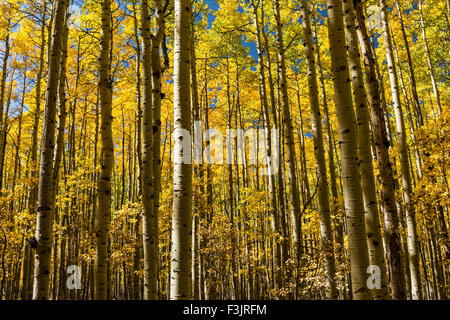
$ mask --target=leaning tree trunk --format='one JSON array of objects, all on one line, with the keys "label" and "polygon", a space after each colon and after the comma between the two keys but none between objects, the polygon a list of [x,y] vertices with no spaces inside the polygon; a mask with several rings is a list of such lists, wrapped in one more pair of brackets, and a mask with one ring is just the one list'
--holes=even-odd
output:
[{"label": "leaning tree trunk", "polygon": [[367,270],[369,262],[364,214],[363,195],[359,178],[357,145],[355,127],[355,115],[352,101],[349,70],[346,53],[345,34],[343,20],[342,3],[338,0],[327,0],[328,33],[330,45],[331,60],[336,109],[338,121],[339,141],[341,157],[344,194],[351,271],[352,294],[354,299],[371,299],[372,295],[366,286]]},{"label": "leaning tree trunk", "polygon": [[47,90],[46,94],[44,124],[41,149],[38,191],[38,204],[37,213],[36,236],[37,243],[36,252],[34,276],[33,299],[48,299],[50,264],[52,244],[53,209],[52,204],[53,182],[53,156],[55,145],[55,131],[56,105],[58,89],[58,83],[63,31],[64,18],[69,0],[59,0],[56,4],[55,26],[52,40],[47,83]]},{"label": "leaning tree trunk", "polygon": [[406,140],[406,132],[400,99],[398,82],[392,47],[392,43],[386,9],[385,0],[380,0],[381,10],[381,15],[384,33],[386,55],[389,72],[392,96],[394,107],[397,128],[399,156],[402,172],[403,198],[404,198],[407,220],[409,257],[409,261],[411,276],[411,281],[412,295],[413,299],[422,299],[421,285],[419,263],[416,228],[414,206],[411,202],[411,198],[412,188],[409,161]]},{"label": "leaning tree trunk", "polygon": [[111,27],[111,0],[102,0],[102,27],[101,48],[99,60],[99,82],[98,84],[100,96],[101,116],[101,139],[102,143],[101,162],[101,170],[97,186],[98,198],[97,196],[98,208],[96,239],[95,274],[94,297],[97,300],[103,300],[107,298],[108,285],[107,281],[108,265],[108,240],[109,224],[111,216],[111,176],[114,163],[114,148],[112,136],[112,81],[110,73]]},{"label": "leaning tree trunk", "polygon": [[192,242],[192,169],[190,144],[182,140],[191,137],[190,70],[190,45],[191,31],[190,18],[192,9],[190,0],[175,0],[175,29],[174,52],[174,134],[175,138],[174,151],[173,203],[172,229],[171,242],[172,240],[170,283],[170,300],[187,300],[191,298],[192,274],[191,264]]}]

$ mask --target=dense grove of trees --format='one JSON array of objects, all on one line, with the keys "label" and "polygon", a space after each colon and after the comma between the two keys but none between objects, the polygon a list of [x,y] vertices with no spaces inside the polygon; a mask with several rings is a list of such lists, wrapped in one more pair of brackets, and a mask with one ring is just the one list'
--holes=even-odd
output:
[{"label": "dense grove of trees", "polygon": [[[448,177],[450,162],[450,113],[449,106],[450,0],[1,0],[0,13],[0,299],[448,299],[450,294],[450,202]],[[257,143],[252,146],[250,132],[256,132]]]}]

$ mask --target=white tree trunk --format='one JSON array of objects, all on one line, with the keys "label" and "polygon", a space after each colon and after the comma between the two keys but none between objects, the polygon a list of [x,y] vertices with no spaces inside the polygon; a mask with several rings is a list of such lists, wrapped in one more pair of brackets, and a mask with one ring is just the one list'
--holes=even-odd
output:
[{"label": "white tree trunk", "polygon": [[337,118],[338,118],[339,143],[340,147],[346,216],[351,269],[352,291],[354,299],[369,299],[373,298],[366,285],[367,273],[369,262],[366,231],[364,219],[364,211],[363,196],[359,177],[357,143],[357,138],[355,128],[355,115],[352,101],[349,72],[347,59],[342,7],[341,0],[327,0],[328,33],[330,46],[332,70]]},{"label": "white tree trunk", "polygon": [[[175,30],[174,53],[174,134],[174,155],[173,200],[171,265],[170,300],[191,300],[192,272],[191,266],[192,242],[192,163],[183,163],[184,158],[191,160],[191,156],[183,156],[187,153],[191,154],[190,143],[183,142],[183,137],[180,129],[191,132],[190,75],[190,27],[191,5],[190,0],[175,0]],[[190,147],[183,150],[183,144]]]}]

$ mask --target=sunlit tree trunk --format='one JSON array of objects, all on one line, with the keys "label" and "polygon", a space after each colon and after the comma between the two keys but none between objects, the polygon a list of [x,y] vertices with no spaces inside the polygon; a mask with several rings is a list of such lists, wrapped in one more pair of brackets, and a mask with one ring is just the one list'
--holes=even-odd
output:
[{"label": "sunlit tree trunk", "polygon": [[48,299],[50,268],[51,249],[52,243],[53,210],[52,206],[53,178],[53,156],[55,145],[55,131],[56,105],[58,88],[59,66],[60,61],[64,19],[68,3],[68,0],[59,0],[56,4],[55,26],[52,39],[51,51],[47,82],[47,88],[45,104],[44,126],[42,140],[39,175],[38,198],[36,233],[37,246],[36,252],[34,276],[33,299]]},{"label": "sunlit tree trunk", "polygon": [[364,220],[364,213],[363,196],[359,176],[358,163],[357,140],[355,129],[355,115],[352,101],[349,70],[346,53],[345,32],[342,18],[343,14],[341,2],[337,0],[326,0],[329,38],[332,70],[338,125],[344,193],[351,271],[352,294],[354,299],[371,299],[372,297],[366,285],[367,271],[369,264],[366,230]]},{"label": "sunlit tree trunk", "polygon": [[355,25],[355,14],[353,6],[353,0],[343,0],[343,7],[345,14],[345,19],[346,37],[348,45],[348,49],[349,65],[351,72],[353,91],[356,108],[359,157],[359,163],[365,211],[365,216],[369,254],[371,265],[375,265],[379,267],[381,272],[380,278],[381,288],[373,291],[375,299],[388,299],[387,282],[387,278],[384,257],[384,252],[380,229],[373,165],[372,164],[371,139],[366,91],[364,86],[357,35]]},{"label": "sunlit tree trunk", "polygon": [[[401,254],[399,227],[399,220],[395,200],[395,187],[391,163],[388,150],[389,146],[384,118],[379,86],[377,80],[375,62],[365,24],[361,0],[356,0],[355,5],[357,22],[356,26],[358,33],[364,60],[366,79],[371,109],[371,120],[373,137],[380,174],[380,180],[385,226],[384,233],[386,241],[387,260],[389,269],[391,293],[394,299],[406,299],[404,284],[403,265]],[[379,292],[375,291],[375,298],[382,299],[388,299],[387,291],[380,290]],[[382,266],[378,265],[383,272]],[[380,242],[378,246],[383,246]],[[384,264],[384,260],[380,261]]]},{"label": "sunlit tree trunk", "polygon": [[165,27],[164,12],[161,0],[156,0],[154,3],[154,8],[156,17],[154,34],[153,34],[151,43],[152,47],[151,55],[152,83],[152,106],[153,118],[152,116],[153,125],[152,129],[153,135],[153,203],[154,209],[153,209],[155,233],[155,248],[156,254],[155,259],[157,262],[157,275],[159,271],[159,256],[158,252],[159,242],[159,227],[158,222],[159,218],[159,208],[161,181],[161,154],[160,150],[161,142],[161,100],[163,96],[161,89],[161,81],[162,73],[160,53],[161,42],[166,40],[163,38],[165,31]]},{"label": "sunlit tree trunk", "polygon": [[[175,0],[175,29],[174,52],[174,139],[174,162],[173,195],[172,238],[170,284],[170,300],[191,300],[192,272],[191,266],[192,242],[192,172],[191,155],[184,157],[186,153],[191,153],[190,149],[183,148],[183,141],[182,130],[191,133],[190,73],[190,57],[191,27],[190,20],[192,7],[190,0]],[[182,161],[187,157],[190,161]]]},{"label": "sunlit tree trunk", "polygon": [[144,299],[157,299],[157,268],[158,264],[157,247],[157,218],[154,209],[153,150],[153,126],[152,95],[152,40],[149,10],[149,3],[145,0],[141,0],[140,6],[141,12],[141,26],[143,41],[143,52],[142,56],[143,66],[143,92],[142,109],[143,113],[142,126],[142,194],[143,210],[142,217],[143,237],[144,259]]},{"label": "sunlit tree trunk", "polygon": [[[58,219],[56,203],[56,197],[58,192],[59,172],[62,157],[64,150],[64,140],[66,116],[66,99],[65,92],[66,72],[67,50],[68,35],[69,31],[67,24],[69,14],[66,13],[63,30],[62,45],[61,43],[62,49],[59,74],[58,97],[59,101],[58,124],[56,135],[55,149],[53,157],[53,173],[52,206],[51,206],[54,211],[55,222],[58,223]],[[52,277],[53,275],[52,293],[51,298],[56,299],[57,288],[59,287],[56,281],[58,267],[62,267],[63,265],[62,261],[64,257],[60,254],[59,261],[57,260],[58,238],[59,234],[57,232],[54,240],[53,255],[54,253],[53,262],[53,268]],[[64,219],[64,212],[61,218]],[[66,239],[61,239],[62,243]],[[57,280],[62,282],[61,278]]]}]

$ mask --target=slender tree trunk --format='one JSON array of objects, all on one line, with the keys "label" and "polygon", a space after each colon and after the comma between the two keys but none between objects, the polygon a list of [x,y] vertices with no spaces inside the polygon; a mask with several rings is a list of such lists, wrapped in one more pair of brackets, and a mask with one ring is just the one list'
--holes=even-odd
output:
[{"label": "slender tree trunk", "polygon": [[308,4],[306,0],[301,0],[300,5],[301,15],[303,27],[304,45],[306,52],[306,58],[310,103],[312,122],[312,132],[314,144],[314,149],[317,166],[316,165],[318,184],[318,198],[320,217],[320,231],[323,249],[325,254],[324,256],[326,291],[326,299],[337,299],[337,294],[335,276],[335,270],[334,243],[331,223],[327,171],[325,159],[325,152],[323,143],[322,120],[320,110],[315,61],[313,48],[312,37]]},{"label": "slender tree trunk", "polygon": [[[39,66],[37,75],[36,79],[35,98],[34,120],[32,136],[31,150],[31,154],[30,158],[31,162],[31,168],[30,175],[32,179],[38,175],[38,171],[37,169],[38,165],[37,161],[38,161],[37,155],[38,149],[38,136],[40,115],[41,95],[41,85],[43,72],[45,65],[44,56],[46,45],[45,33],[46,29],[46,6],[47,2],[45,0],[42,18],[41,33],[41,42],[39,56]],[[31,190],[30,191],[29,208],[30,212],[35,212],[36,210],[38,187],[38,183],[32,180]]]},{"label": "slender tree trunk", "polygon": [[151,17],[149,14],[148,2],[145,0],[141,0],[141,20],[143,43],[143,53],[142,57],[143,63],[143,104],[142,108],[143,112],[142,133],[143,137],[142,142],[142,191],[143,211],[142,215],[143,237],[144,259],[144,299],[157,299],[157,264],[158,260],[157,251],[157,218],[154,213],[153,176],[153,129],[152,96],[152,54],[151,50],[152,40],[150,21]]},{"label": "slender tree trunk", "polygon": [[165,32],[164,12],[161,0],[154,0],[156,20],[156,29],[152,38],[151,44],[152,46],[151,56],[152,82],[152,110],[153,116],[152,120],[153,144],[153,204],[154,208],[153,210],[155,234],[155,246],[157,266],[156,274],[158,275],[159,269],[159,256],[158,251],[159,245],[159,228],[158,224],[160,191],[161,187],[161,173],[162,167],[160,151],[161,139],[161,100],[164,95],[161,91],[161,82],[162,72],[160,54],[160,46],[162,41],[165,41],[163,37]]},{"label": "slender tree trunk", "polygon": [[411,196],[412,190],[410,170],[408,159],[408,154],[406,142],[406,134],[402,110],[400,100],[398,82],[392,47],[392,42],[390,34],[387,14],[386,9],[385,0],[380,0],[382,21],[385,40],[385,46],[387,61],[388,65],[392,96],[396,118],[399,154],[402,173],[403,195],[405,206],[407,219],[408,239],[409,256],[410,260],[409,262],[411,274],[412,295],[414,299],[422,299],[420,273],[419,267],[416,228],[414,206],[411,202]]},{"label": "slender tree trunk", "polygon": [[[3,108],[5,100],[7,71],[8,62],[10,51],[10,47],[9,43],[10,39],[10,31],[9,29],[10,21],[8,21],[8,25],[6,29],[5,47],[4,52],[2,70],[2,76],[0,84],[0,128],[2,127],[3,121]],[[2,194],[3,180],[3,166],[1,166],[0,171],[0,195]],[[0,134],[0,144],[1,148],[3,148],[2,144],[3,138],[2,134]],[[13,80],[11,77],[11,83]]]},{"label": "slender tree trunk", "polygon": [[[279,233],[279,225],[277,207],[276,191],[274,175],[272,170],[274,159],[272,156],[272,145],[270,120],[268,106],[266,85],[263,58],[263,48],[261,39],[260,24],[258,16],[258,8],[254,1],[252,0],[251,4],[253,9],[253,17],[256,34],[256,44],[258,56],[259,68],[258,68],[260,87],[260,95],[262,107],[263,119],[264,119],[266,132],[265,137],[265,144],[267,160],[267,170],[269,195],[271,206],[269,210],[271,218],[271,226],[273,234]],[[281,266],[281,249],[278,240],[276,240],[274,246],[275,246],[274,257],[276,264],[275,270],[276,278],[274,282],[277,287],[280,284],[281,280],[279,276],[279,269]]]},{"label": "slender tree trunk", "polygon": [[55,145],[55,128],[56,106],[58,86],[59,68],[63,30],[64,19],[68,3],[68,0],[59,0],[56,4],[55,25],[52,42],[47,83],[47,90],[46,94],[44,124],[41,151],[39,177],[36,237],[37,242],[34,277],[33,299],[48,299],[51,250],[52,242],[53,210],[52,206],[53,182],[53,157]]},{"label": "slender tree trunk", "polygon": [[[293,130],[293,126],[290,112],[286,71],[285,52],[282,29],[280,8],[279,1],[275,0],[274,4],[276,23],[276,35],[278,55],[278,69],[280,84],[281,101],[283,118],[283,127],[287,146],[286,151],[286,158],[288,175],[289,189],[289,201],[291,204],[291,212],[292,220],[294,223],[292,227],[294,240],[294,246],[296,254],[300,256],[301,252],[299,245],[299,233],[301,221],[301,215],[300,198],[296,173],[297,167]],[[282,184],[283,183],[280,179],[278,183]]]},{"label": "slender tree trunk", "polygon": [[[66,101],[65,90],[66,72],[67,50],[68,35],[69,31],[67,26],[68,12],[66,12],[63,29],[62,43],[61,45],[62,49],[59,74],[58,96],[59,102],[58,125],[56,136],[55,149],[53,157],[52,205],[51,206],[54,211],[55,222],[58,223],[58,220],[56,204],[56,196],[58,191],[59,171],[61,161],[64,148],[65,121],[66,119]],[[52,299],[56,299],[56,291],[58,287],[56,280],[57,274],[57,267],[62,265],[63,256],[60,255],[60,260],[57,262],[58,232],[55,236],[53,252],[54,256],[53,261],[53,272]],[[63,215],[61,219],[65,219]],[[65,239],[61,239],[61,241],[65,241]],[[61,278],[57,280],[61,282]]]},{"label": "slender tree trunk", "polygon": [[98,209],[96,235],[95,277],[94,296],[95,300],[103,300],[107,299],[108,293],[108,285],[107,281],[108,267],[108,240],[109,224],[111,217],[111,176],[114,163],[114,146],[112,136],[112,81],[110,72],[111,46],[111,0],[103,0],[101,17],[102,25],[101,49],[99,60],[99,82],[98,84],[100,96],[101,116],[101,125],[100,129],[102,145],[101,160],[100,158],[101,170],[97,187],[97,195]]},{"label": "slender tree trunk", "polygon": [[[193,239],[192,270],[193,274],[192,279],[193,293],[193,299],[199,300],[201,297],[203,289],[201,284],[202,274],[202,262],[200,250],[203,244],[200,230],[201,226],[200,223],[204,218],[204,209],[202,204],[203,184],[199,184],[194,195],[194,200],[198,205],[194,207],[193,228]],[[195,46],[195,27],[193,14],[192,12],[191,21],[191,32],[192,36],[191,41],[191,64],[190,68],[191,82],[191,99],[194,122],[201,122],[201,108],[198,97],[197,72]],[[194,157],[198,162],[194,169],[195,178],[199,181],[203,181],[203,169],[202,165],[203,161],[203,153],[202,149],[203,143],[203,136],[201,127],[196,128],[194,123],[194,136],[193,140],[194,152]],[[199,198],[195,200],[195,195]]]},{"label": "slender tree trunk", "polygon": [[8,97],[6,105],[5,115],[2,123],[0,135],[0,196],[1,194],[4,168],[5,167],[6,147],[7,137],[9,129],[8,126],[9,111],[10,109],[13,89],[15,69],[13,69],[11,73],[11,79],[9,87]]},{"label": "slender tree trunk", "polygon": [[[138,25],[136,3],[139,1],[133,1],[133,16],[136,47],[136,102],[137,106],[136,117],[136,124],[135,135],[136,137],[135,146],[137,157],[137,175],[136,182],[137,186],[136,195],[133,201],[136,201],[142,193],[142,136],[141,132],[142,128],[141,121],[142,116],[141,99],[141,54],[140,41],[138,33]],[[141,296],[140,294],[141,290],[140,285],[140,278],[136,271],[140,269],[140,260],[142,248],[142,243],[140,240],[140,212],[136,214],[136,222],[134,225],[134,232],[136,239],[136,244],[134,249],[133,266],[133,300],[139,300]]]},{"label": "slender tree trunk", "polygon": [[[392,169],[392,164],[389,158],[388,149],[390,145],[388,141],[379,87],[376,74],[375,59],[371,49],[370,43],[365,24],[365,19],[363,13],[362,2],[358,0],[353,3],[355,4],[357,23],[357,28],[365,65],[366,81],[371,109],[371,121],[377,161],[380,172],[380,180],[385,226],[384,232],[386,240],[386,247],[390,278],[391,295],[395,299],[406,299],[404,284],[403,263],[401,255],[400,236],[399,231],[399,220],[395,200],[395,187]],[[377,298],[386,299],[389,297],[380,294]]]},{"label": "slender tree trunk", "polygon": [[[420,23],[422,31],[422,35],[427,61],[428,70],[431,79],[433,90],[439,116],[442,112],[439,89],[438,88],[435,77],[433,65],[431,60],[431,56],[430,51],[428,45],[428,41],[427,39],[425,25],[422,10],[422,0],[419,0],[418,3],[420,19]],[[447,0],[447,8],[450,16],[450,8],[449,1]]]},{"label": "slender tree trunk", "polygon": [[423,125],[424,121],[418,95],[413,64],[409,46],[408,39],[406,34],[402,15],[402,11],[399,4],[399,0],[395,3],[397,8],[403,39],[405,44],[405,48],[407,56],[410,73],[411,89],[415,108],[418,122],[419,123],[419,127]]},{"label": "slender tree trunk", "polygon": [[57,189],[58,185],[59,169],[64,147],[65,119],[66,121],[66,101],[65,90],[66,72],[67,50],[67,45],[68,35],[69,31],[67,25],[68,14],[66,14],[65,21],[63,28],[62,45],[62,52],[60,64],[58,92],[59,102],[58,125],[56,136],[55,149],[53,157],[53,185],[52,206],[55,210]]},{"label": "slender tree trunk", "polygon": [[[405,105],[407,113],[407,118],[409,127],[411,143],[412,145],[411,147],[414,151],[415,160],[416,164],[417,174],[420,180],[422,177],[422,163],[419,151],[416,143],[415,134],[415,128],[417,128],[413,121],[412,114],[410,108],[410,104],[408,96],[403,79],[403,76],[401,68],[398,57],[398,51],[396,47],[394,35],[392,34],[393,45],[395,60],[399,67],[398,73],[401,86],[405,101]],[[412,171],[412,178],[415,186],[414,173],[414,168]],[[411,161],[411,169],[413,167]]]},{"label": "slender tree trunk", "polygon": [[[191,27],[190,20],[192,7],[190,0],[175,0],[175,30],[174,53],[174,124],[175,128],[173,194],[172,241],[170,283],[170,300],[191,300],[192,272],[191,266],[192,242],[192,173],[191,150],[183,147],[183,139],[191,138],[190,71],[190,60]],[[184,144],[190,148],[190,142]],[[186,158],[190,161],[182,161]]]}]

